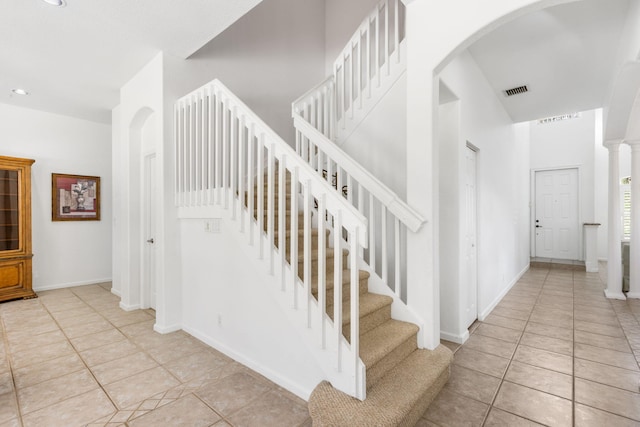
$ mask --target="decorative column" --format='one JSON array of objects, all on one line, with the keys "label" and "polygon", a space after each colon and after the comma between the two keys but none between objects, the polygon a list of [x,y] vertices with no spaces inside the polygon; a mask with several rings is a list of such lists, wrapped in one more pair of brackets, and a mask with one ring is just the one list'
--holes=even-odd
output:
[{"label": "decorative column", "polygon": [[630,288],[626,298],[640,298],[640,139],[633,141],[625,141],[631,148],[632,152],[631,156],[632,160],[631,169],[632,169],[631,180],[631,231],[630,254]]},{"label": "decorative column", "polygon": [[614,140],[603,143],[609,152],[608,184],[608,251],[607,274],[607,287],[605,290],[605,297],[612,299],[627,299],[622,291],[622,271],[621,248],[621,238],[622,234],[621,225],[620,196],[619,150],[622,140]]}]

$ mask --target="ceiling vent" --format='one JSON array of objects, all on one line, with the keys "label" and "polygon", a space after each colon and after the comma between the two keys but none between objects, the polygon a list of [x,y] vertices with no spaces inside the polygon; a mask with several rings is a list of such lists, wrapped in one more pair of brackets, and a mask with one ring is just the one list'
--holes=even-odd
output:
[{"label": "ceiling vent", "polygon": [[504,91],[505,95],[509,97],[512,96],[528,92],[528,87],[525,85],[519,87],[508,89]]}]

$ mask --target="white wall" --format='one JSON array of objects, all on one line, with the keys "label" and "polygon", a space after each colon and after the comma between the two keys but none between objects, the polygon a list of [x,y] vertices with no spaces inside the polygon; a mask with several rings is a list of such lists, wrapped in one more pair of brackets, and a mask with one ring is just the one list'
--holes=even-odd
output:
[{"label": "white wall", "polygon": [[[36,159],[32,171],[33,287],[36,291],[61,287],[103,282],[111,280],[111,198],[112,194],[111,179],[111,130],[107,125],[29,109],[0,104],[0,149],[3,155]],[[97,176],[101,177],[101,221],[92,221],[51,222],[51,173],[62,173]]]},{"label": "white wall", "polygon": [[259,262],[247,244],[248,234],[240,235],[236,230],[239,224],[228,221],[228,216],[221,221],[221,234],[204,232],[204,220],[194,219],[182,219],[180,225],[183,273],[183,329],[305,399],[323,378],[323,374],[306,347],[303,338],[296,335],[296,330],[273,297],[279,290],[280,283],[268,274],[266,264]]},{"label": "white wall", "polygon": [[406,76],[404,73],[394,84],[384,97],[375,106],[354,132],[340,147],[343,150],[397,194],[404,199],[406,194]]},{"label": "white wall", "polygon": [[[178,262],[177,233],[178,226],[173,205],[173,160],[171,155],[165,155],[165,148],[172,145],[171,130],[172,120],[164,120],[166,108],[164,85],[165,60],[163,54],[159,54],[151,61],[120,90],[120,106],[113,112],[119,116],[119,135],[114,141],[119,161],[114,164],[114,174],[118,174],[119,184],[114,193],[114,197],[118,198],[119,209],[116,213],[114,232],[118,243],[114,248],[114,255],[119,257],[122,302],[121,307],[128,310],[147,307],[149,302],[141,286],[143,269],[142,254],[145,237],[142,231],[143,170],[142,165],[143,155],[155,151],[157,166],[157,181],[162,183],[157,199],[155,248],[156,264],[156,323],[154,327],[158,332],[169,332],[181,328],[181,307],[180,266]],[[173,117],[170,111],[166,117]],[[174,151],[169,147],[170,154]]]},{"label": "white wall", "polygon": [[[479,149],[477,153],[477,243],[478,265],[478,314],[482,321],[527,268],[529,263],[528,212],[529,176],[528,135],[518,126],[514,125],[471,56],[465,51],[451,62],[440,75],[442,81],[459,99],[459,128],[457,147],[439,147],[440,213],[439,239],[441,247],[445,246],[451,254],[458,254],[452,260],[440,258],[441,286],[455,289],[441,289],[441,330],[451,338],[463,339],[466,331],[461,314],[443,314],[449,310],[458,310],[465,304],[466,286],[466,276],[462,255],[462,231],[448,243],[443,240],[450,239],[447,230],[462,230],[461,218],[465,218],[462,186],[464,148],[468,142]],[[442,205],[450,202],[459,206],[458,215],[450,215],[449,208]],[[439,135],[451,136],[456,134],[455,130],[441,130]]]},{"label": "white wall", "polygon": [[[596,117],[601,115],[601,110],[593,110],[581,113],[579,118],[548,123],[531,122],[531,170],[573,167],[579,167],[579,227],[578,234],[580,238],[579,254],[582,260],[583,254],[582,222],[595,222],[606,223],[606,217],[595,217],[595,145],[602,145],[602,132],[596,137]],[[606,191],[602,194],[606,206]]]},{"label": "white wall", "polygon": [[265,0],[197,52],[186,61],[175,61],[167,77],[174,80],[171,84],[176,95],[181,97],[216,78],[220,80],[284,139],[294,145],[294,132],[291,115],[291,103],[324,79],[324,2],[319,0],[292,1],[288,0]]},{"label": "white wall", "polygon": [[440,162],[444,167],[440,168],[439,180],[440,186],[440,193],[439,216],[443,219],[440,223],[440,244],[439,248],[440,262],[440,299],[443,309],[441,313],[441,331],[443,339],[462,341],[464,337],[464,330],[461,320],[461,287],[461,276],[460,247],[461,243],[460,216],[461,203],[460,192],[461,167],[460,108],[461,101],[457,100],[440,105],[439,110],[439,138]]}]

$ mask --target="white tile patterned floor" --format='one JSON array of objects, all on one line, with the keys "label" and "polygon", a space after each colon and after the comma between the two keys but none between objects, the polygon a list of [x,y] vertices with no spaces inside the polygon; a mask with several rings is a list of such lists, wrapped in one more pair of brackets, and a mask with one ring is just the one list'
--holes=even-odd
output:
[{"label": "white tile patterned floor", "polygon": [[152,310],[125,312],[118,307],[119,299],[109,291],[110,283],[42,292],[37,299],[0,303],[0,427],[108,426],[305,426],[311,423],[305,402],[271,382],[183,332],[161,335],[152,330],[155,314]]}]

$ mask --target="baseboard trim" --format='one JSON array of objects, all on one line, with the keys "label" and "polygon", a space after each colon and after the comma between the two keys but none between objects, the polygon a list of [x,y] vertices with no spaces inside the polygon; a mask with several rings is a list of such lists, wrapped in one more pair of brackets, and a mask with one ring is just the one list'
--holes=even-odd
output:
[{"label": "baseboard trim", "polygon": [[463,344],[468,340],[470,335],[468,330],[465,330],[464,333],[460,334],[454,334],[443,331],[440,331],[440,338],[447,341],[453,342],[459,344]]},{"label": "baseboard trim", "polygon": [[110,278],[105,278],[103,279],[95,279],[84,281],[72,282],[68,283],[58,284],[42,286],[34,286],[33,290],[37,292],[40,291],[44,291],[60,289],[82,286],[94,285],[107,282],[111,282],[113,280]]},{"label": "baseboard trim", "polygon": [[255,371],[304,400],[307,402],[312,391],[305,388],[300,385],[265,367],[251,358],[230,348],[214,338],[188,327],[183,327],[184,331],[210,346],[238,362]]},{"label": "baseboard trim", "polygon": [[165,327],[159,326],[156,322],[153,327],[154,331],[155,331],[161,334],[166,334],[174,332],[176,332],[182,329],[181,325],[173,325]]},{"label": "baseboard trim", "polygon": [[121,297],[121,293],[120,291],[115,289],[112,286],[111,291],[111,293],[119,297]]},{"label": "baseboard trim", "polygon": [[629,299],[640,299],[640,292],[629,292],[626,294],[626,298]]},{"label": "baseboard trim", "polygon": [[127,311],[132,311],[136,310],[141,309],[141,304],[129,305],[124,304],[122,301],[119,303],[119,307],[124,310]]},{"label": "baseboard trim", "polygon": [[610,290],[606,289],[604,291],[606,298],[611,299],[621,300],[625,300],[628,298],[623,294],[625,293],[620,292],[608,291]]},{"label": "baseboard trim", "polygon": [[498,296],[489,306],[478,315],[478,321],[484,321],[488,316],[491,312],[500,302],[512,288],[522,277],[530,268],[530,264],[528,262],[526,267],[518,274],[516,276],[512,281]]}]

